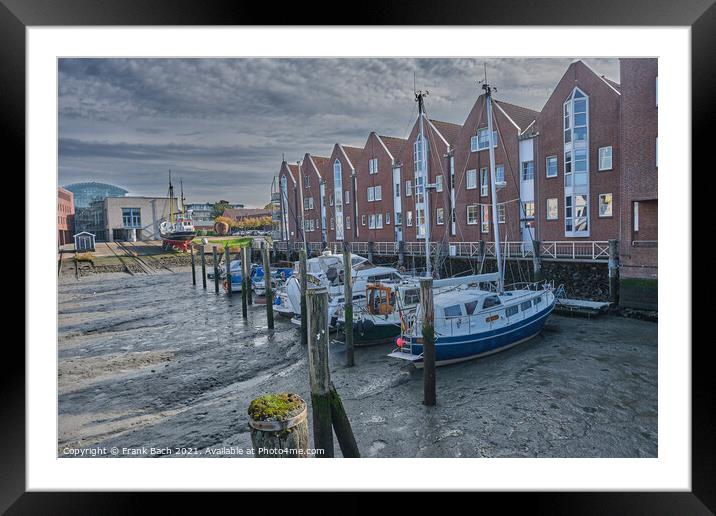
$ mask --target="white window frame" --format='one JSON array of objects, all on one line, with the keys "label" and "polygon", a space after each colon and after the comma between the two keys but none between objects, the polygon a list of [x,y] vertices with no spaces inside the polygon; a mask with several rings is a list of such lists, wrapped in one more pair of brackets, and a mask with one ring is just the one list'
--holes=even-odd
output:
[{"label": "white window frame", "polygon": [[412,227],[413,225],[413,212],[411,211],[407,211],[406,214],[406,224],[408,227]]},{"label": "white window frame", "polygon": [[371,229],[375,229],[375,214],[370,214],[368,218],[368,228]]},{"label": "white window frame", "polygon": [[350,192],[349,190],[345,190],[344,193],[344,204],[348,205],[349,203],[350,205]]},{"label": "white window frame", "polygon": [[[558,177],[558,156],[555,155],[551,156],[547,156],[545,159],[545,171],[546,169],[545,176],[547,178],[553,178]],[[550,167],[549,162],[553,159],[555,163],[554,174],[550,175]]]},{"label": "white window frame", "polygon": [[374,187],[374,201],[381,201],[382,199],[382,185],[378,185]]},{"label": "white window frame", "polygon": [[506,223],[506,213],[505,204],[503,203],[498,203],[498,223],[502,224]]},{"label": "white window frame", "polygon": [[440,174],[436,176],[436,192],[442,192],[443,190],[443,176],[444,175]]},{"label": "white window frame", "polygon": [[[522,205],[522,211],[525,220],[534,220],[535,216],[535,205],[534,201],[525,201],[521,203]],[[531,207],[532,215],[528,215],[527,212],[527,205],[531,205]]]},{"label": "white window frame", "polygon": [[405,196],[408,197],[412,196],[412,181],[410,180],[406,180],[405,183]]},{"label": "white window frame", "polygon": [[386,211],[385,216],[385,223],[386,225],[390,225],[390,219],[391,221],[390,215],[390,211]]},{"label": "white window frame", "polygon": [[373,188],[372,186],[367,188],[367,202],[373,202],[374,200],[374,186]]},{"label": "white window frame", "polygon": [[369,161],[369,175],[374,175],[378,173],[378,162],[377,158],[371,158]]},{"label": "white window frame", "polygon": [[[604,193],[598,194],[598,218],[613,218],[613,208],[614,206],[613,201],[614,201],[613,197],[613,193]],[[610,215],[602,215],[601,212],[602,202],[603,196],[610,196],[610,200],[609,204],[610,210]]]},{"label": "white window frame", "polygon": [[471,137],[470,144],[470,148],[471,152],[476,152],[479,150],[478,147],[478,137],[479,136],[475,135]]},{"label": "white window frame", "polygon": [[[475,169],[469,169],[468,171],[467,169],[466,180],[466,189],[469,190],[476,189],[477,187],[477,170]],[[472,181],[471,180],[472,177]],[[472,182],[472,186],[471,185]]]},{"label": "white window frame", "polygon": [[633,204],[633,231],[638,233],[639,229],[639,201],[634,201]]},{"label": "white window frame", "polygon": [[[489,148],[489,134],[486,136],[488,137],[481,140],[481,136],[486,133],[488,133],[488,128],[486,127],[478,129],[477,137],[478,141],[477,150],[485,150]],[[498,148],[498,133],[495,129],[493,132],[494,148]]]},{"label": "white window frame", "polygon": [[[555,197],[553,198],[547,198],[546,201],[546,220],[558,220],[559,218],[559,206],[558,202],[559,198]],[[550,201],[554,201],[556,205],[556,216],[554,217],[550,217]]]},{"label": "white window frame", "polygon": [[376,229],[382,229],[383,227],[383,219],[382,212],[376,215]]},{"label": "white window frame", "polygon": [[[471,205],[466,206],[466,221],[467,225],[477,225],[479,222],[479,205],[475,204],[471,204]],[[471,223],[470,221],[470,212],[471,208],[474,209],[474,219]]]},{"label": "white window frame", "polygon": [[[598,148],[598,171],[607,171],[613,169],[613,146],[606,146]],[[609,151],[608,159],[609,161],[608,166],[603,166],[603,162],[606,158],[606,154],[607,148]],[[605,155],[603,157],[603,151]]]},{"label": "white window frame", "polygon": [[[529,160],[521,163],[521,181],[533,181],[535,176],[535,169],[533,160]],[[531,177],[525,177],[525,173],[526,171],[525,166],[527,166],[527,171],[531,170]]]},{"label": "white window frame", "polygon": [[481,203],[480,208],[480,218],[481,234],[485,234],[489,233],[490,219],[490,206]]},{"label": "white window frame", "polygon": [[499,164],[495,166],[495,182],[498,184],[502,183],[506,183],[504,166],[503,164]]},{"label": "white window frame", "polygon": [[346,229],[351,229],[351,223],[350,216],[346,216],[345,219],[346,225]]},{"label": "white window frame", "polygon": [[488,168],[483,166],[480,170],[479,180],[480,178],[480,196],[485,198],[488,194],[489,190],[489,185]]},{"label": "white window frame", "polygon": [[444,225],[444,208],[437,208],[436,211],[436,225]]},{"label": "white window frame", "polygon": [[361,217],[361,224],[362,226],[366,226],[366,216],[364,213]]}]

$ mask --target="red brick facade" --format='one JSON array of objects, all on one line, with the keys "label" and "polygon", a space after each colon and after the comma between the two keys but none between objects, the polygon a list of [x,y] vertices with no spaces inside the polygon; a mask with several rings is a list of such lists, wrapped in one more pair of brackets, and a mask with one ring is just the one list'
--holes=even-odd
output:
[{"label": "red brick facade", "polygon": [[[580,60],[570,64],[540,112],[493,98],[493,129],[497,135],[495,173],[500,184],[497,191],[501,240],[513,242],[592,241],[621,240],[622,264],[641,273],[656,275],[657,206],[656,155],[657,114],[655,92],[657,66],[656,59],[621,59],[621,85],[600,75]],[[323,241],[320,182],[326,184],[324,193],[326,242],[351,241],[371,242],[418,241],[415,196],[415,144],[420,130],[417,119],[406,139],[382,136],[372,131],[361,148],[335,144],[329,158],[304,157],[300,171],[311,183],[304,186],[304,198],[313,198],[313,207],[307,206],[306,219],[313,220],[314,230],[306,232],[309,243]],[[493,242],[489,153],[487,146],[486,96],[481,94],[461,125],[424,118],[427,153],[431,242]],[[279,176],[286,176],[289,213],[295,213],[298,167],[283,165]],[[302,240],[293,215],[288,219],[290,241]],[[639,219],[638,229],[634,229],[634,203],[638,203]],[[455,225],[450,222],[454,203]],[[342,182],[337,192],[336,177]],[[654,267],[643,269],[647,261]],[[399,185],[393,173],[399,173]]]},{"label": "red brick facade", "polygon": [[[620,273],[621,277],[646,278],[655,278],[657,274],[658,243],[658,170],[657,163],[658,105],[657,93],[658,59],[620,59],[622,138],[623,143],[622,154],[623,169],[622,180],[623,202],[621,212],[620,259]],[[639,218],[635,224],[635,212]]]}]

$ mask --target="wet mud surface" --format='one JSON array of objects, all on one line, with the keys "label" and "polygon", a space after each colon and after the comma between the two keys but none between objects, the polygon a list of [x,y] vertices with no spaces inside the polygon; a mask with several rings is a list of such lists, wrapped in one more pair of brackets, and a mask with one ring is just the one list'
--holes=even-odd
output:
[{"label": "wet mud surface", "polygon": [[[189,269],[175,273],[140,276],[109,274],[60,280],[58,324],[58,457],[68,456],[64,449],[138,448],[137,456],[162,456],[149,448],[190,448],[199,456],[237,456],[229,448],[251,448],[247,410],[252,399],[271,392],[295,392],[310,401],[306,351],[300,344],[298,327],[277,316],[275,331],[266,329],[265,305],[253,304],[245,321],[241,315],[241,296],[214,295],[212,281],[206,290],[192,286]],[[331,344],[331,376],[347,410],[362,457],[657,457],[657,324],[607,315],[591,320],[552,315],[542,335],[507,351],[478,360],[437,368],[437,407],[422,406],[422,371],[389,357],[390,344],[357,348],[355,368],[344,368],[344,345]]]}]

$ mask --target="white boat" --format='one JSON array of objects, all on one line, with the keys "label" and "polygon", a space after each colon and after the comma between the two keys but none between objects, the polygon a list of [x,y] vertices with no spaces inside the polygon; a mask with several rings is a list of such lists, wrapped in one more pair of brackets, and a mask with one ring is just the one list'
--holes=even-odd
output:
[{"label": "white boat", "polygon": [[[494,144],[493,137],[491,87],[485,82],[487,118],[488,127],[492,209],[492,224],[495,240],[495,251],[498,272],[494,276],[494,287],[484,288],[482,283],[462,285],[452,290],[434,293],[433,307],[435,358],[436,365],[444,365],[480,357],[510,348],[535,336],[540,332],[555,306],[555,297],[552,284],[526,284],[516,285],[510,290],[504,288],[504,273],[501,260],[500,241],[496,195]],[[397,347],[389,356],[411,362],[421,368],[423,361],[422,306],[418,306],[413,314],[409,316],[403,332],[396,341]],[[421,96],[419,100],[420,132],[422,138],[422,119],[424,115]],[[424,170],[423,184],[427,184]]]}]

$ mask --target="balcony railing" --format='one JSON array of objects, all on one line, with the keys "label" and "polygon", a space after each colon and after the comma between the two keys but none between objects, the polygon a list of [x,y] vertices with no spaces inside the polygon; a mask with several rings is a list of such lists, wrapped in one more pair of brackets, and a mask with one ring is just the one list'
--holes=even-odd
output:
[{"label": "balcony railing", "polygon": [[[600,262],[607,262],[609,255],[609,241],[542,241],[540,245],[539,255],[542,259],[555,260],[574,260]],[[443,252],[450,256],[466,258],[480,258],[484,252],[485,257],[492,258],[496,257],[494,242],[481,242],[449,242]],[[502,257],[506,259],[530,259],[534,257],[534,248],[531,242],[517,241],[500,242]],[[378,255],[390,256],[399,254],[399,244],[395,242],[374,242],[372,246],[373,254]],[[425,242],[405,242],[403,247],[405,256],[425,256]],[[303,242],[293,242],[277,241],[273,244],[278,251],[297,251],[303,248]],[[364,256],[368,254],[369,242],[349,242],[351,252]],[[344,242],[339,241],[327,243],[327,248],[333,252],[338,253],[342,252]],[[317,253],[323,250],[323,245],[319,242],[308,242],[308,248],[310,252]],[[430,242],[430,251],[432,256],[437,255],[441,247],[441,242]]]}]

